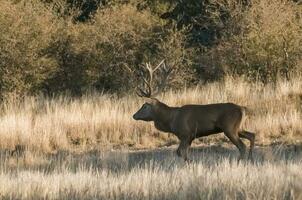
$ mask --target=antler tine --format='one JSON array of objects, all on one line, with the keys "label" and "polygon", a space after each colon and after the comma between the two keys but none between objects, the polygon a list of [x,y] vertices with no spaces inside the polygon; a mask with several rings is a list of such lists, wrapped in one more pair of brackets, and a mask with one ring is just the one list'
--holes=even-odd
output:
[{"label": "antler tine", "polygon": [[166,64],[165,64],[164,60],[162,61],[163,67],[160,69],[162,69],[161,80],[160,84],[157,89],[156,93],[153,95],[156,95],[161,92],[166,85],[166,83],[168,79],[168,77],[172,71],[172,68],[167,68]]},{"label": "antler tine", "polygon": [[[150,98],[152,93],[151,92],[151,87],[147,80],[144,78],[142,78],[145,85],[146,85],[148,89],[149,90],[145,91],[141,88],[137,86],[136,88],[136,92],[138,96],[143,97],[145,97]],[[138,88],[138,92],[137,90]]]},{"label": "antler tine", "polygon": [[136,90],[136,94],[140,97],[143,97],[143,95],[144,97],[143,92],[140,88],[136,87],[135,90]]},{"label": "antler tine", "polygon": [[163,63],[165,66],[165,59],[164,59],[152,70],[155,71],[160,68],[160,67]]},{"label": "antler tine", "polygon": [[153,72],[153,69],[150,63],[151,62],[147,63],[146,62],[146,67],[149,72]]},{"label": "antler tine", "polygon": [[151,96],[150,92],[147,92],[143,91],[143,89],[137,87],[137,89],[140,91],[136,91],[136,94],[140,97],[145,97],[150,98]]},{"label": "antler tine", "polygon": [[163,71],[164,69],[165,73],[169,73],[173,70],[172,69],[171,67],[167,69],[166,63],[164,61],[163,65],[164,63]]},{"label": "antler tine", "polygon": [[151,64],[149,63],[151,62],[147,63],[146,62],[146,67],[149,73],[149,81],[150,82],[146,83],[148,87],[148,92],[150,98],[152,94],[153,82],[153,75],[154,71]]},{"label": "antler tine", "polygon": [[151,69],[150,64],[146,63],[146,68],[148,71],[150,75],[150,79],[148,82],[147,78],[144,77],[144,73],[141,69],[141,71],[139,71],[139,74],[143,82],[143,84],[146,88],[147,86],[147,91],[143,91],[145,90],[137,86],[136,89],[136,94],[141,97],[145,97],[150,98],[152,93],[151,85],[152,71],[152,67]]},{"label": "antler tine", "polygon": [[[145,69],[146,71],[142,70],[139,71],[143,82],[143,87],[148,87],[143,89],[139,87],[136,87],[137,92],[136,90],[137,95],[141,97],[145,97],[149,98],[159,93],[166,84],[167,79],[172,69],[167,69],[165,62],[164,58],[154,69],[150,63],[150,62],[145,63]],[[161,70],[160,77],[160,85],[157,89],[157,91],[154,95],[153,92],[153,84],[154,72],[158,70],[159,70],[162,65],[164,65]],[[148,80],[145,76],[144,78],[144,75],[146,72],[147,70],[148,76],[149,74]]]}]

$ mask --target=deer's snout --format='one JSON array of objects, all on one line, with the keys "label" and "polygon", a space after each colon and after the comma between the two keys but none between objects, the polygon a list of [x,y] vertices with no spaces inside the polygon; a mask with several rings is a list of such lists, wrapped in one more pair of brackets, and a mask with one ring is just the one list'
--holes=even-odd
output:
[{"label": "deer's snout", "polygon": [[133,116],[134,121],[135,120],[138,120],[138,117],[136,112]]}]

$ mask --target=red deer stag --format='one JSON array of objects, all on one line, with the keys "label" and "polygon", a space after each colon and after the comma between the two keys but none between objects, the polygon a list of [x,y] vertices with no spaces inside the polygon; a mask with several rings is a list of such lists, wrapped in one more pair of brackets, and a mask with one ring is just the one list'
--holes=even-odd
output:
[{"label": "red deer stag", "polygon": [[153,85],[154,72],[161,69],[161,84],[159,85],[157,93],[163,88],[172,69],[167,69],[164,60],[157,67],[152,68],[150,64],[146,64],[146,68],[149,74],[149,78],[142,77],[144,85],[147,89],[138,88],[137,94],[141,97],[145,97],[149,99],[142,106],[133,116],[134,120],[153,121],[156,128],[161,131],[171,133],[177,136],[180,140],[180,144],[177,150],[177,155],[187,161],[189,161],[188,156],[188,150],[193,140],[197,138],[223,132],[238,149],[239,149],[240,153],[238,160],[245,158],[246,151],[246,147],[240,138],[244,138],[250,141],[249,159],[253,160],[252,154],[255,138],[255,133],[240,129],[241,123],[244,117],[246,108],[232,103],[223,103],[203,105],[186,105],[179,107],[171,107],[161,102],[157,99],[153,97],[155,93],[152,93]]}]

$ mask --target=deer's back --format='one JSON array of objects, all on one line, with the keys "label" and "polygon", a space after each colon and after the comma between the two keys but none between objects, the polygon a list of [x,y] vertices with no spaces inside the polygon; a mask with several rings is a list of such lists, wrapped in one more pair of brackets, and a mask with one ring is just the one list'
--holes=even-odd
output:
[{"label": "deer's back", "polygon": [[179,134],[195,134],[196,137],[208,135],[216,133],[223,132],[230,127],[235,126],[235,123],[240,123],[242,116],[242,107],[238,105],[231,103],[222,103],[218,104],[198,105],[185,105],[179,108],[173,124],[173,127],[175,131],[179,132]]}]

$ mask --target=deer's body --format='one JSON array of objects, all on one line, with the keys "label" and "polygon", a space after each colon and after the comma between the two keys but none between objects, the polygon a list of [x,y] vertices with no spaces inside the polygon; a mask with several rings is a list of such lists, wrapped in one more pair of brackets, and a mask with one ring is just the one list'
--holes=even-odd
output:
[{"label": "deer's body", "polygon": [[240,126],[245,112],[245,108],[232,103],[211,104],[205,105],[185,105],[181,107],[170,107],[156,99],[151,99],[149,103],[145,103],[141,109],[133,116],[134,120],[153,121],[156,128],[161,131],[172,133],[178,137],[181,142],[177,152],[177,154],[187,160],[187,151],[193,140],[196,138],[224,132],[227,137],[236,145],[240,152],[240,158],[243,158],[245,154],[246,148],[244,144],[239,137],[245,138],[251,140],[250,158],[252,155],[252,150],[254,143],[254,134],[240,129]]},{"label": "deer's body", "polygon": [[[153,68],[150,63],[146,63],[146,68],[149,73],[149,78],[142,77],[143,83],[147,88],[146,92],[140,87],[137,93],[139,96],[148,98],[148,100],[133,116],[134,120],[153,121],[156,128],[159,130],[172,133],[178,137],[180,141],[180,144],[177,150],[177,155],[188,161],[187,155],[188,149],[195,138],[201,137],[223,132],[240,151],[240,155],[239,159],[244,158],[246,151],[246,147],[240,138],[244,138],[250,140],[250,147],[249,156],[252,160],[252,151],[254,146],[255,134],[244,130],[240,130],[241,123],[245,113],[245,108],[232,103],[211,104],[205,105],[185,105],[181,107],[171,107],[150,96],[154,95],[152,91],[154,84],[154,72],[161,70],[161,78],[157,93],[163,88],[172,69],[167,69],[164,60],[160,64],[154,68]],[[142,70],[142,76],[144,73]]]}]

